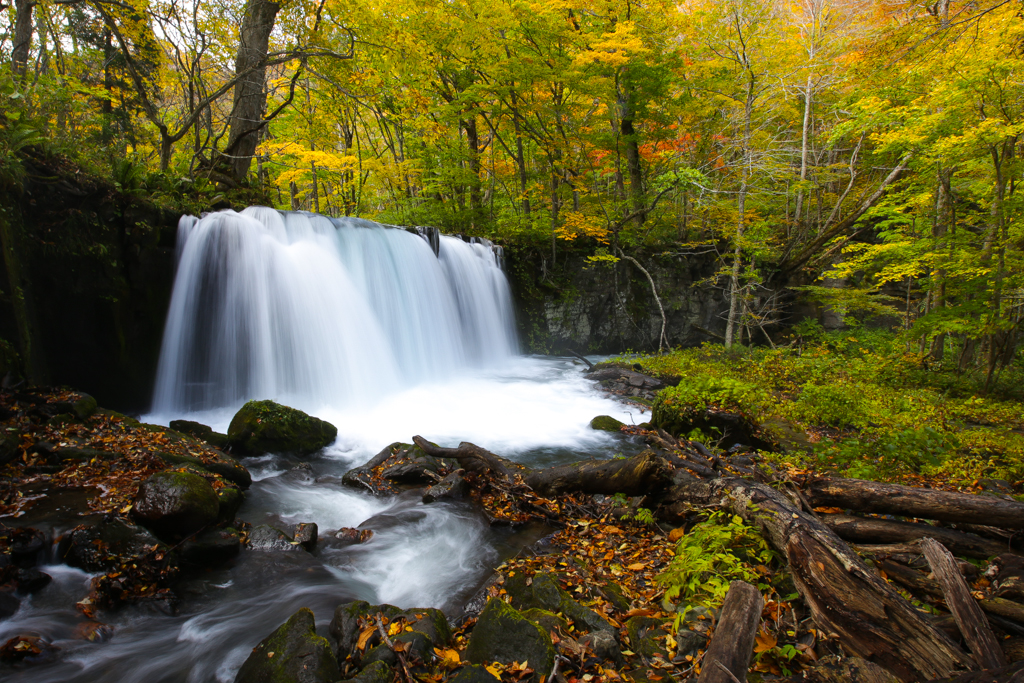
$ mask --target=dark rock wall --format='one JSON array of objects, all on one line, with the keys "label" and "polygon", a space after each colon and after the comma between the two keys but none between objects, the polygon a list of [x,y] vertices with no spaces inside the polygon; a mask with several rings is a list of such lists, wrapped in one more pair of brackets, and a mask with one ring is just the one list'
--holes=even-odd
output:
[{"label": "dark rock wall", "polygon": [[[19,254],[23,280],[27,280],[26,298],[32,312],[34,345],[38,360],[34,379],[39,383],[66,384],[94,395],[102,405],[131,412],[148,409],[175,267],[174,245],[178,213],[154,207],[139,195],[125,195],[82,174],[70,174],[49,166],[47,160],[30,160],[20,191],[9,191],[0,201],[12,209],[8,214],[19,233]],[[6,270],[1,262],[0,336],[15,345],[21,344],[9,293],[10,285]]]},{"label": "dark rock wall", "polygon": [[[506,255],[507,269],[516,301],[520,338],[524,351],[536,353],[612,353],[657,350],[661,318],[647,278],[636,266],[622,259],[616,263],[589,264],[583,255],[568,254],[559,257],[554,268],[549,266],[550,260],[525,250],[509,249]],[[727,291],[714,278],[716,263],[706,256],[686,257],[641,255],[636,257],[652,275],[666,314],[666,335],[670,346],[694,346],[724,334],[728,305]]]}]

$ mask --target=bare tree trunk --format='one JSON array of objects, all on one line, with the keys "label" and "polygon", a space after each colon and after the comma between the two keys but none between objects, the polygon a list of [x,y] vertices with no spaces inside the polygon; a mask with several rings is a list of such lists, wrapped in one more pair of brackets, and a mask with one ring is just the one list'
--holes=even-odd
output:
[{"label": "bare tree trunk", "polygon": [[239,80],[235,86],[230,122],[229,140],[225,153],[229,158],[230,177],[239,183],[246,178],[258,143],[258,131],[262,128],[266,97],[265,85],[266,68],[254,68],[266,59],[270,36],[281,5],[271,0],[248,0],[245,7],[240,34],[240,42],[236,58],[235,74],[252,70],[249,74]]},{"label": "bare tree trunk", "polygon": [[28,60],[31,48],[33,32],[33,10],[36,4],[35,0],[15,0],[16,13],[13,42],[11,56],[11,66],[12,72],[16,78],[22,78],[26,75]]},{"label": "bare tree trunk", "polygon": [[744,113],[743,156],[740,187],[737,202],[737,231],[735,241],[734,256],[730,279],[730,304],[726,329],[724,346],[728,349],[732,346],[734,340],[735,332],[740,316],[739,298],[740,294],[739,278],[742,260],[742,248],[741,244],[745,230],[745,203],[748,190],[748,184],[750,168],[750,137],[752,113],[755,94],[753,74],[748,72]]},{"label": "bare tree trunk", "polygon": [[646,218],[642,210],[645,206],[643,191],[643,179],[637,134],[634,125],[634,109],[632,99],[632,93],[628,88],[624,91],[620,83],[618,90],[618,101],[620,117],[620,130],[625,142],[627,166],[630,178],[630,193],[633,207],[632,211],[637,213],[636,220],[638,225],[642,224]]},{"label": "bare tree trunk", "polygon": [[[808,157],[808,144],[812,105],[812,94],[813,85],[812,76],[809,74],[807,78],[806,89],[804,99],[804,108],[802,128],[801,160],[800,175],[801,184],[807,177]],[[794,220],[797,224],[801,221],[804,196],[804,190],[802,184],[797,194],[794,215]]]}]

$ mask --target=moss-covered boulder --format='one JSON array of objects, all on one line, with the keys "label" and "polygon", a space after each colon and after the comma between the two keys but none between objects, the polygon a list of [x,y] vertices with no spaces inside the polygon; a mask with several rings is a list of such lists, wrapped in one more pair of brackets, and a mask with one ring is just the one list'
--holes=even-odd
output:
[{"label": "moss-covered boulder", "polygon": [[242,489],[248,489],[251,485],[252,481],[250,473],[238,460],[224,453],[217,453],[214,457],[203,460],[197,457],[162,451],[157,451],[153,453],[172,466],[178,466],[182,465],[198,468],[222,477]]},{"label": "moss-covered boulder", "polygon": [[560,631],[565,633],[569,633],[569,624],[567,620],[555,613],[548,610],[537,608],[531,608],[522,611],[523,616],[542,627],[548,633],[555,631],[556,633]]},{"label": "moss-covered boulder", "polygon": [[449,679],[450,683],[495,683],[500,680],[492,674],[482,665],[469,664],[461,667],[454,677]]},{"label": "moss-covered boulder", "polygon": [[309,609],[302,608],[256,646],[239,671],[234,683],[332,683],[341,677],[337,662],[326,639],[316,634],[314,615]]},{"label": "moss-covered boulder", "polygon": [[223,449],[229,446],[228,435],[216,432],[209,426],[198,422],[186,420],[174,420],[169,423],[170,429],[180,432],[201,440],[219,449]]},{"label": "moss-covered boulder", "polygon": [[219,506],[218,513],[218,520],[224,522],[233,522],[239,509],[244,501],[244,493],[238,488],[231,486],[225,486],[217,490]]},{"label": "moss-covered boulder", "polygon": [[377,661],[365,667],[355,676],[349,680],[349,683],[389,683],[393,680],[394,674],[392,668],[382,661]]},{"label": "moss-covered boulder", "polygon": [[[510,605],[497,598],[491,598],[481,613],[469,640],[465,653],[469,662],[476,664],[485,664],[494,661],[506,664],[525,661],[536,672],[550,672],[554,661],[555,651],[550,636],[537,624],[532,622]],[[529,680],[536,681],[545,674],[534,673]]]},{"label": "moss-covered boulder", "polygon": [[[364,623],[370,615],[382,614],[390,620],[404,612],[399,608],[389,604],[373,605],[365,601],[352,601],[337,606],[332,620],[330,624],[330,633],[337,643],[337,659],[340,663],[357,655],[356,644]],[[366,644],[367,648],[374,646],[381,641],[378,634],[372,634]]]},{"label": "moss-covered boulder", "polygon": [[535,605],[553,612],[560,613],[573,621],[576,626],[577,630],[596,631],[613,631],[614,627],[605,619],[593,610],[579,604],[564,590],[559,586],[557,578],[549,574],[538,574],[533,577],[532,586],[533,601]]},{"label": "moss-covered boulder", "polygon": [[656,656],[667,659],[669,655],[662,644],[664,640],[659,639],[666,634],[670,621],[647,616],[634,616],[627,620],[624,625],[631,649],[641,656],[650,659]]},{"label": "moss-covered boulder", "polygon": [[258,455],[269,452],[305,455],[318,451],[333,442],[337,435],[337,427],[294,408],[281,405],[269,400],[247,402],[234,416],[229,426],[227,435],[232,448],[243,455]]},{"label": "moss-covered boulder", "polygon": [[590,423],[590,427],[595,430],[614,432],[619,432],[624,423],[610,416],[602,415],[592,419]]},{"label": "moss-covered boulder", "polygon": [[191,472],[167,471],[155,474],[141,484],[134,500],[132,514],[135,521],[150,529],[161,538],[175,540],[188,536],[217,521],[220,505],[216,491],[203,477]]}]

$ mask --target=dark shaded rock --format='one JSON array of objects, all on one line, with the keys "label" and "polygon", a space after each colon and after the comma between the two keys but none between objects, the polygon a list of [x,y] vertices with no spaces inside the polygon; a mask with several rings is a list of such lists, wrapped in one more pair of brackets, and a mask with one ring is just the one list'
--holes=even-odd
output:
[{"label": "dark shaded rock", "polygon": [[293,542],[292,538],[282,531],[267,525],[260,525],[252,529],[249,533],[246,545],[250,550],[266,552],[299,552],[304,550],[302,546]]},{"label": "dark shaded rock", "polygon": [[53,451],[53,456],[62,461],[75,461],[88,462],[95,459],[101,461],[107,459],[114,459],[122,456],[113,452],[90,448],[68,446],[70,447],[60,447]]},{"label": "dark shaded rock", "polygon": [[137,522],[149,528],[160,537],[171,539],[179,539],[192,534],[217,521],[219,510],[219,500],[216,491],[202,476],[189,472],[166,471],[155,474],[140,485],[133,504],[132,515]]},{"label": "dark shaded rock", "polygon": [[537,608],[531,608],[521,611],[522,615],[531,621],[541,626],[545,632],[557,632],[569,633],[569,625],[568,621],[555,613],[548,610]]},{"label": "dark shaded rock", "polygon": [[631,608],[631,603],[625,596],[621,587],[617,584],[609,582],[601,586],[601,590],[616,611],[621,612],[628,612]]},{"label": "dark shaded rock", "polygon": [[484,664],[495,661],[507,664],[526,661],[535,672],[529,680],[534,681],[545,675],[536,672],[550,672],[553,665],[555,652],[550,636],[538,625],[531,622],[510,605],[497,598],[492,598],[481,613],[469,640],[465,653],[468,660],[475,664]]},{"label": "dark shaded rock", "polygon": [[384,478],[399,484],[412,485],[423,485],[437,480],[438,463],[432,459],[428,460],[424,458],[415,461],[399,463],[384,470],[381,475]]},{"label": "dark shaded rock", "polygon": [[205,530],[181,544],[180,551],[182,560],[188,563],[205,567],[215,567],[231,560],[239,554],[241,546],[241,539],[237,531],[233,529],[214,529]]},{"label": "dark shaded rock", "polygon": [[325,638],[316,635],[314,615],[309,609],[303,608],[298,611],[281,626],[257,645],[240,669],[235,679],[236,683],[332,683],[340,678],[340,672],[329,643]]},{"label": "dark shaded rock", "polygon": [[435,608],[413,609],[403,615],[413,630],[426,636],[434,647],[443,647],[451,641],[452,635],[448,622],[443,612]]},{"label": "dark shaded rock", "polygon": [[20,437],[20,432],[16,430],[3,430],[0,434],[0,466],[4,465],[14,460],[19,455]]},{"label": "dark shaded rock", "polygon": [[35,568],[19,568],[14,575],[14,582],[18,591],[24,594],[36,593],[46,587],[52,580],[51,576],[42,572]]},{"label": "dark shaded rock", "polygon": [[343,475],[342,480],[343,485],[357,489],[364,490],[376,496],[381,497],[393,495],[398,493],[399,489],[389,481],[374,477],[372,471],[365,466],[362,466],[348,471]]},{"label": "dark shaded rock", "polygon": [[329,532],[321,539],[317,541],[330,548],[339,549],[348,546],[365,542],[373,537],[373,531],[369,529],[342,528],[334,532]]},{"label": "dark shaded rock", "polygon": [[228,435],[216,432],[210,427],[201,423],[187,420],[174,420],[169,423],[170,429],[183,433],[205,442],[219,449],[223,449],[229,446]]},{"label": "dark shaded rock", "polygon": [[228,435],[232,448],[243,454],[258,455],[269,452],[280,453],[308,454],[316,452],[333,442],[337,435],[337,427],[303,412],[268,400],[260,401],[248,401],[233,418],[228,429]]},{"label": "dark shaded rock", "polygon": [[224,486],[216,491],[218,499],[218,521],[231,523],[234,520],[240,507],[244,501],[244,494],[240,489],[230,486]]},{"label": "dark shaded rock", "polygon": [[449,679],[449,683],[494,683],[500,680],[492,674],[482,665],[472,664],[468,664],[459,669],[455,676]]},{"label": "dark shaded rock", "polygon": [[14,591],[9,589],[0,589],[0,619],[4,619],[9,617],[16,613],[20,606],[20,600],[14,595]]},{"label": "dark shaded rock", "polygon": [[393,642],[398,643],[403,643],[408,646],[406,650],[407,653],[413,655],[421,661],[427,663],[431,661],[432,650],[435,646],[434,642],[428,636],[414,628],[412,631],[404,631],[393,638]]},{"label": "dark shaded rock", "polygon": [[690,655],[697,656],[698,650],[706,648],[708,642],[708,638],[706,634],[681,628],[675,635],[676,643],[676,658],[683,657]]},{"label": "dark shaded rock", "polygon": [[391,668],[398,664],[398,659],[394,651],[382,642],[372,647],[368,647],[367,651],[363,654],[360,661],[362,665],[372,665],[376,663],[382,663]]},{"label": "dark shaded rock", "polygon": [[130,523],[120,518],[108,516],[95,525],[87,527],[81,526],[65,533],[58,544],[58,556],[68,565],[92,572],[104,572],[112,570],[123,561],[141,558],[160,546],[160,541],[147,529]]},{"label": "dark shaded rock", "polygon": [[611,631],[615,629],[609,622],[594,611],[579,604],[565,591],[561,589],[556,578],[549,574],[539,574],[534,576],[532,584],[533,594],[536,603],[542,607],[562,614],[574,622],[578,630],[596,631],[600,630]]},{"label": "dark shaded rock", "polygon": [[668,658],[668,653],[656,638],[665,635],[666,631],[662,630],[665,620],[644,616],[635,616],[626,621],[625,626],[626,632],[629,639],[631,650],[644,657],[650,659],[656,655],[662,658]]},{"label": "dark shaded rock", "polygon": [[11,562],[18,567],[27,568],[45,562],[47,550],[50,546],[50,539],[43,532],[33,528],[21,527],[10,532],[10,543],[9,550]]},{"label": "dark shaded rock", "polygon": [[592,419],[590,423],[590,427],[595,430],[614,432],[618,432],[624,423],[610,416],[602,415]]},{"label": "dark shaded rock", "polygon": [[215,458],[205,461],[197,457],[187,456],[175,453],[159,451],[155,454],[170,465],[175,466],[184,465],[197,468],[222,477],[244,490],[250,488],[252,481],[251,476],[247,469],[236,459],[226,454],[218,452]]},{"label": "dark shaded rock", "polygon": [[[353,657],[356,653],[356,646],[362,626],[361,621],[366,621],[368,616],[380,614],[391,619],[403,613],[401,609],[388,604],[372,605],[365,601],[355,601],[341,604],[337,606],[329,628],[330,633],[337,643],[337,660],[340,662]],[[380,636],[374,633],[367,642],[367,647],[374,646],[380,642]]]},{"label": "dark shaded rock", "polygon": [[20,634],[10,639],[0,647],[0,660],[13,663],[21,662],[38,663],[52,658],[60,648],[41,637],[33,634]]},{"label": "dark shaded rock", "polygon": [[469,484],[462,476],[462,469],[449,474],[439,482],[429,487],[423,495],[423,503],[430,503],[440,500],[460,500],[466,497],[469,492]]},{"label": "dark shaded rock", "polygon": [[84,420],[95,414],[98,409],[98,405],[96,399],[90,395],[81,392],[77,392],[77,398],[71,403],[72,411],[78,420]]},{"label": "dark shaded rock", "polygon": [[316,523],[301,523],[295,526],[295,532],[292,539],[308,551],[312,551],[316,546],[318,538],[318,527]]},{"label": "dark shaded rock", "polygon": [[355,676],[349,679],[349,683],[391,683],[393,676],[392,668],[382,661],[377,661],[370,665],[365,667]]}]

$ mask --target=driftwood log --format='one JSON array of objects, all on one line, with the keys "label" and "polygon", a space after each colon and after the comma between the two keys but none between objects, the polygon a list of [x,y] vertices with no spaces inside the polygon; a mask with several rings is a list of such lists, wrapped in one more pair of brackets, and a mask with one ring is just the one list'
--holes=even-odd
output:
[{"label": "driftwood log", "polygon": [[952,614],[975,660],[981,669],[996,669],[1007,665],[1006,659],[980,607],[972,596],[952,554],[943,545],[931,538],[926,538],[921,543],[923,551],[943,591],[946,603]]},{"label": "driftwood log", "polygon": [[649,450],[627,459],[591,460],[531,471],[525,478],[526,483],[538,493],[547,496],[571,491],[592,494],[609,494],[622,493],[629,496],[641,495],[662,488],[671,482],[672,468],[667,462]]},{"label": "driftwood log", "polygon": [[754,586],[742,581],[732,581],[722,607],[721,617],[716,627],[710,644],[704,656],[698,683],[733,683],[737,681],[745,681],[751,658],[764,603],[759,591]]},{"label": "driftwood log", "polygon": [[766,540],[787,559],[795,585],[810,608],[815,621],[823,630],[843,636],[842,644],[850,654],[881,665],[904,681],[917,681],[945,677],[960,669],[974,667],[968,656],[944,634],[929,622],[888,584],[864,564],[845,542],[821,522],[791,505],[782,495],[770,487],[743,479],[731,477],[682,485],[673,489],[673,495],[696,505],[721,507],[732,511],[760,529]]},{"label": "driftwood log", "polygon": [[851,509],[864,513],[882,513],[950,522],[959,522],[995,526],[1010,529],[1024,529],[1024,504],[995,497],[944,491],[853,479],[823,478],[808,481],[803,491],[813,505]]},{"label": "driftwood log", "polygon": [[849,542],[873,544],[892,544],[905,543],[928,537],[933,538],[940,542],[955,554],[982,559],[987,559],[1007,551],[1006,545],[977,535],[930,525],[874,518],[865,518],[846,515],[821,515],[821,520],[841,538]]},{"label": "driftwood log", "polygon": [[463,442],[456,448],[440,447],[417,435],[413,437],[413,442],[426,453],[433,457],[455,459],[466,471],[482,474],[491,472],[509,481],[513,481],[516,473],[527,473],[528,469],[474,444],[467,442]]}]

